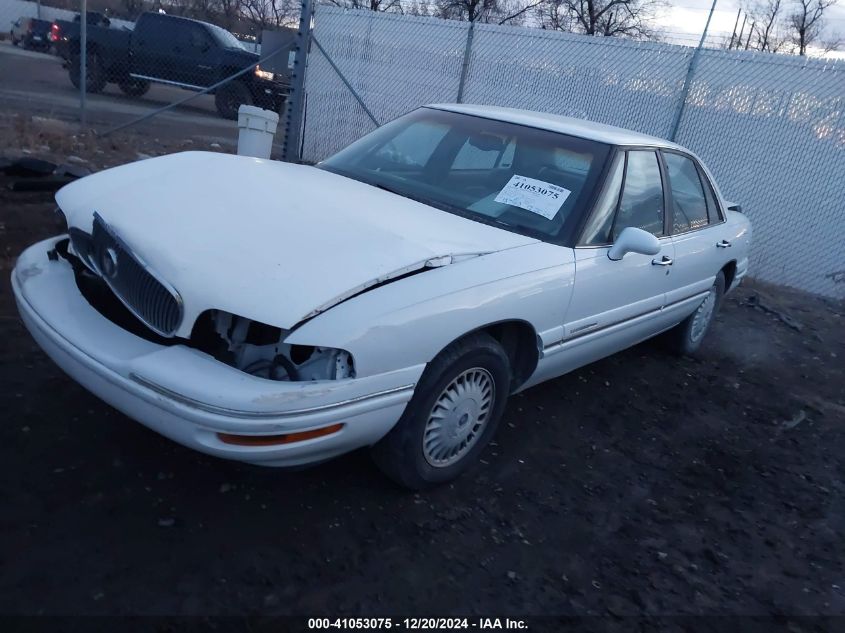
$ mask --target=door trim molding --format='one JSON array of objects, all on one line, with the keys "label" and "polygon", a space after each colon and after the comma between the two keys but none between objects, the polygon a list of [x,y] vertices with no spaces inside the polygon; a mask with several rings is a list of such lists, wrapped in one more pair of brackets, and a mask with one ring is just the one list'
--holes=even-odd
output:
[{"label": "door trim molding", "polygon": [[547,357],[598,337],[618,331],[646,320],[652,316],[681,308],[686,304],[701,300],[709,293],[708,289],[662,307],[650,310],[635,316],[615,322],[594,330],[581,332],[582,327],[575,331],[571,336],[545,346],[542,351],[542,357]]},{"label": "door trim molding", "polygon": [[204,87],[190,84],[167,80],[149,76],[142,75],[134,73],[130,73],[130,77],[149,81],[157,83],[161,83],[175,86],[200,91],[205,89]]}]

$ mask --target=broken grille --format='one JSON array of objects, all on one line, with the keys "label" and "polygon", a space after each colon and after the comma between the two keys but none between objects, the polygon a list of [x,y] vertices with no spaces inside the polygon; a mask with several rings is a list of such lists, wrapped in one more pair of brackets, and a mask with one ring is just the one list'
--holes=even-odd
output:
[{"label": "broken grille", "polygon": [[95,269],[122,303],[138,318],[153,331],[164,336],[172,336],[180,324],[182,317],[182,302],[177,292],[156,277],[142,261],[112,231],[99,215],[95,213],[92,232],[90,236],[76,229],[71,231],[74,250],[91,268]]}]

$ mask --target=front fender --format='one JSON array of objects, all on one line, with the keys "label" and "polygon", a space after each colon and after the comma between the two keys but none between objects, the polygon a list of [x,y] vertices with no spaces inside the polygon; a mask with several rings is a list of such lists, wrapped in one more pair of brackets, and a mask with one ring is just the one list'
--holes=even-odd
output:
[{"label": "front fender", "polygon": [[490,324],[512,320],[528,322],[542,339],[543,333],[560,328],[571,297],[575,273],[574,253],[571,249],[544,243],[535,243],[420,273],[368,291],[336,306],[301,325],[286,339],[286,343],[332,347],[347,350],[353,357],[357,375],[362,377],[428,362],[449,344],[465,334]]}]

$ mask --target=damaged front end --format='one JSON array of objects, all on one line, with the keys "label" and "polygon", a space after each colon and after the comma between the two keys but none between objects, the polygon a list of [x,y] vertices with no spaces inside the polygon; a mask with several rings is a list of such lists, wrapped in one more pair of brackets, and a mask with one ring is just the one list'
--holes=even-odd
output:
[{"label": "damaged front end", "polygon": [[72,246],[67,239],[57,243],[51,257],[61,257],[69,262],[73,270],[78,289],[89,304],[113,323],[137,336],[164,346],[185,345],[204,352],[221,362],[253,376],[276,381],[302,381],[335,380],[356,377],[351,355],[343,350],[324,347],[286,344],[284,340],[290,332],[283,329],[220,310],[206,310],[196,319],[189,338],[162,335],[116,294],[114,284],[109,284],[92,256],[80,256],[79,235]]},{"label": "damaged front end", "polygon": [[290,345],[283,341],[290,332],[219,310],[210,310],[201,314],[194,326],[190,341],[192,346],[209,354],[219,361],[252,375],[271,380],[286,381],[337,380],[355,376],[352,358],[349,353],[343,350],[316,346]]}]

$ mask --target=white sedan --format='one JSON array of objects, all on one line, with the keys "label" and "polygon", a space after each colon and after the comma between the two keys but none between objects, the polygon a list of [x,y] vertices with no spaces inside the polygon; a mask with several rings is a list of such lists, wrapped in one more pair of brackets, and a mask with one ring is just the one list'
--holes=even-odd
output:
[{"label": "white sedan", "polygon": [[697,350],[725,293],[737,286],[747,271],[751,227],[736,205],[727,203],[699,158],[678,145],[626,130],[558,116],[492,107],[440,105],[421,108],[384,126],[314,167],[194,151],[147,160],[97,173],[63,188],[56,197],[69,231],[28,248],[13,271],[13,287],[22,318],[38,343],[71,377],[122,412],[175,441],[211,455],[262,465],[289,466],[317,462],[368,445],[381,468],[400,484],[417,489],[453,479],[479,456],[494,433],[508,396],[662,333],[684,354]]}]

